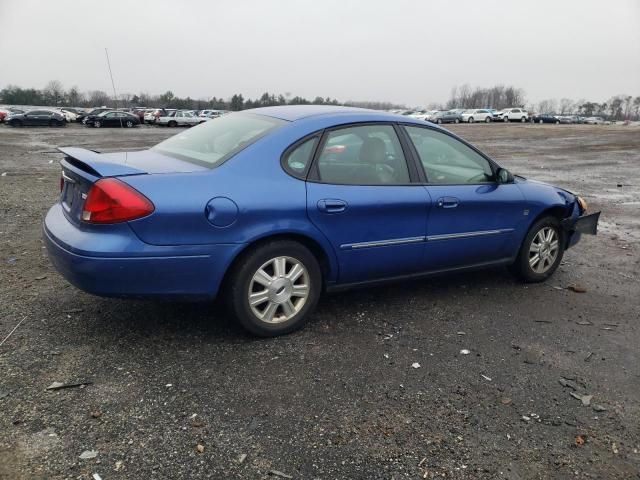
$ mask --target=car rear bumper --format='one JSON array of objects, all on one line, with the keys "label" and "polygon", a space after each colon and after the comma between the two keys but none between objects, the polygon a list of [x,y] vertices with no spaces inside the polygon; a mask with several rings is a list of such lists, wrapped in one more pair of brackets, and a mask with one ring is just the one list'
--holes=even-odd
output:
[{"label": "car rear bumper", "polygon": [[43,224],[43,236],[50,259],[57,271],[72,284],[82,290],[100,296],[150,298],[212,298],[216,296],[225,272],[235,256],[242,248],[242,244],[226,244],[199,246],[169,247],[152,246],[141,241],[127,224],[121,224],[112,232],[102,232],[98,229],[84,231],[72,224],[64,215],[60,205],[56,204],[49,211]]}]

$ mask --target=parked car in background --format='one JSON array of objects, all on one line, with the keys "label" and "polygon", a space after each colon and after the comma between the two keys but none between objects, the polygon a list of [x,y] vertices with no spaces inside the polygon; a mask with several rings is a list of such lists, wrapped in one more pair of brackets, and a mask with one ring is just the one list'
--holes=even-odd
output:
[{"label": "parked car in background", "polygon": [[595,125],[601,124],[605,124],[605,120],[601,117],[586,117],[584,121],[585,124],[597,124]]},{"label": "parked car in background", "polygon": [[164,116],[168,116],[174,113],[177,109],[167,109],[164,108],[160,109],[156,109],[148,110],[145,114],[144,119],[145,123],[151,124],[155,124],[159,118]]},{"label": "parked car in background", "polygon": [[61,127],[66,125],[66,121],[63,115],[59,112],[48,110],[33,110],[20,114],[11,114],[6,120],[7,124],[14,127],[31,126],[40,126]]},{"label": "parked car in background", "polygon": [[421,112],[410,115],[413,118],[420,119],[418,120],[428,121],[432,118],[434,114],[438,112],[437,110],[431,110],[427,111],[421,111]]},{"label": "parked car in background", "polygon": [[439,124],[450,123],[460,123],[462,120],[462,116],[457,109],[456,111],[450,110],[452,111],[441,111],[436,113],[432,115],[429,121]]},{"label": "parked car in background", "polygon": [[563,115],[559,116],[557,116],[557,117],[561,124],[571,124],[576,123],[573,116]]},{"label": "parked car in background", "polygon": [[160,125],[164,125],[169,127],[188,126],[193,126],[205,122],[209,119],[205,117],[199,117],[195,115],[190,111],[185,111],[179,110],[169,114],[166,116],[161,116],[156,120],[156,124]]},{"label": "parked car in background", "polygon": [[97,128],[108,127],[114,127],[131,128],[140,124],[139,118],[138,116],[128,112],[111,110],[112,111],[104,111],[96,115],[87,116],[84,122],[86,126],[89,126]]},{"label": "parked car in background", "polygon": [[484,122],[488,123],[492,121],[493,117],[492,113],[488,110],[484,109],[472,109],[470,110],[465,110],[461,115],[463,122],[471,123],[478,122]]},{"label": "parked car in background", "polygon": [[89,116],[95,116],[103,112],[113,110],[105,107],[99,107],[101,108],[96,108],[89,111],[81,112],[77,115],[76,121],[84,123],[85,119]]},{"label": "parked car in background", "polygon": [[504,265],[524,282],[542,282],[551,277],[561,263],[564,252],[578,242],[582,233],[596,234],[599,213],[588,214],[585,200],[559,187],[516,176],[451,132],[412,118],[362,109],[308,105],[262,108],[230,114],[174,136],[145,151],[100,153],[80,148],[61,148],[62,186],[58,200],[47,213],[43,227],[43,239],[54,267],[72,284],[90,293],[107,297],[214,298],[221,290],[234,317],[250,332],[265,337],[285,334],[305,326],[323,291],[394,280]]},{"label": "parked car in background", "polygon": [[559,117],[558,119],[555,115],[548,113],[545,113],[541,114],[534,114],[531,118],[531,122],[536,123],[542,124],[545,123],[550,123],[557,124],[561,123]]},{"label": "parked car in background", "polygon": [[501,110],[498,114],[498,118],[504,122],[508,122],[517,121],[524,122],[528,121],[529,117],[528,112],[521,108],[507,108]]},{"label": "parked car in background", "polygon": [[58,111],[62,114],[67,122],[73,122],[77,120],[77,118],[78,114],[69,110],[65,108],[60,108]]},{"label": "parked car in background", "polygon": [[227,113],[223,110],[218,110],[208,109],[206,110],[202,110],[198,115],[199,117],[204,118],[216,118],[223,115],[225,113]]}]

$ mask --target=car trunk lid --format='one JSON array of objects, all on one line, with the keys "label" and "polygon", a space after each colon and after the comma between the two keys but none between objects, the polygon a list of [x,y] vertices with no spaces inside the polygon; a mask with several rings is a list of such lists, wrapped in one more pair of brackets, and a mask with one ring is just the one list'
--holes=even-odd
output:
[{"label": "car trunk lid", "polygon": [[185,173],[206,170],[208,168],[154,152],[149,151],[102,153],[77,147],[68,147],[57,149],[66,156],[61,162],[62,171],[60,201],[66,216],[72,223],[79,225],[82,221],[82,210],[89,191],[94,183],[102,178],[113,177],[123,177],[139,175],[178,173]]}]

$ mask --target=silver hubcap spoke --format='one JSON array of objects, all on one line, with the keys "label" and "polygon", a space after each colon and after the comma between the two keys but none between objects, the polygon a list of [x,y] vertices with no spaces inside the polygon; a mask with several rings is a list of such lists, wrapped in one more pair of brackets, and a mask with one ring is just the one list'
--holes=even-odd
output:
[{"label": "silver hubcap spoke", "polygon": [[544,273],[550,269],[554,264],[557,258],[559,250],[559,239],[556,230],[551,227],[544,227],[537,232],[529,248],[529,264],[532,270],[537,273]]},{"label": "silver hubcap spoke", "polygon": [[262,265],[254,274],[249,285],[248,300],[249,306],[256,317],[267,323],[279,323],[287,321],[294,317],[303,307],[309,295],[310,277],[304,265],[298,260],[291,257],[282,256],[273,258]]}]

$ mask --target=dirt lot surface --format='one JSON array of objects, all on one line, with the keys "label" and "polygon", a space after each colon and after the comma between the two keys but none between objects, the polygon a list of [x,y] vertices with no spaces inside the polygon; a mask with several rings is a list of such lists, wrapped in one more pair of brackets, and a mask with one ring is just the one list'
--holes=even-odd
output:
[{"label": "dirt lot surface", "polygon": [[[60,146],[73,145],[107,151],[145,148],[177,131],[145,127],[129,130],[86,129],[73,124],[63,129],[0,129],[0,341],[24,320],[0,348],[0,478],[5,479],[120,479],[254,478],[355,479],[445,478],[449,479],[640,478],[640,260],[640,128],[619,126],[515,125],[462,125],[451,128],[479,146],[513,172],[551,182],[585,195],[592,210],[602,210],[600,235],[584,239],[566,254],[562,267],[547,284],[522,285],[501,269],[324,296],[307,329],[283,338],[264,340],[249,337],[214,305],[113,300],[93,297],[68,285],[50,266],[41,240],[40,227],[43,216],[58,194]],[[52,382],[93,382],[82,388],[46,391]],[[81,459],[84,451],[97,451],[95,458]],[[565,288],[571,285],[584,286],[584,294]]]}]

